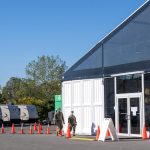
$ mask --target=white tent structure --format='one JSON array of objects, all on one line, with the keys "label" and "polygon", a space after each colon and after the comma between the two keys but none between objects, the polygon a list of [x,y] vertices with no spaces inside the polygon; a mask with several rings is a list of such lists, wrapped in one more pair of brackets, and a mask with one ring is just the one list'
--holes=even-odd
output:
[{"label": "white tent structure", "polygon": [[104,118],[112,118],[113,121],[118,134],[128,136],[141,136],[143,125],[146,124],[148,130],[150,130],[150,67],[150,2],[149,0],[144,4],[122,23],[117,27],[96,45],[84,56],[71,67],[64,75],[62,85],[62,90],[63,112],[65,117],[66,127],[67,125],[67,119],[71,110],[74,110],[78,122],[77,129],[77,134],[94,134],[97,125],[101,125]]}]

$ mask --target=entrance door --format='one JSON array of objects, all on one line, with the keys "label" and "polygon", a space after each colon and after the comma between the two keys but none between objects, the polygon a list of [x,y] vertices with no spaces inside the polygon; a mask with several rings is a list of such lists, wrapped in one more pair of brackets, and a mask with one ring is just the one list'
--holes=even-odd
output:
[{"label": "entrance door", "polygon": [[118,101],[118,118],[119,124],[118,122],[119,126],[118,125],[119,129],[119,133],[126,134],[128,134],[128,129],[129,123],[128,118],[129,120],[128,116],[129,118],[128,113],[128,105],[127,107],[128,103],[127,98],[119,98]]},{"label": "entrance door", "polygon": [[119,96],[117,99],[118,107],[117,111],[118,117],[117,116],[118,127],[118,133],[124,135],[129,135],[127,136],[134,135],[140,135],[141,133],[140,128],[141,130],[141,112],[140,101],[140,96]]},{"label": "entrance door", "polygon": [[140,134],[140,115],[141,117],[140,112],[140,98],[138,97],[134,97],[136,98],[130,98],[130,123],[131,129],[130,133],[133,134]]}]

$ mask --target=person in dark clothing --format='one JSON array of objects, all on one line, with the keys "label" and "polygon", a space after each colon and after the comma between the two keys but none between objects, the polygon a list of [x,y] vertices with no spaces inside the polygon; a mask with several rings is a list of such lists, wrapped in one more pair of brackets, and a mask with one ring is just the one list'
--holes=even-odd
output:
[{"label": "person in dark clothing", "polygon": [[57,112],[56,112],[54,117],[55,121],[55,125],[56,124],[58,129],[57,134],[57,135],[61,135],[63,127],[63,124],[65,124],[64,119],[63,113],[62,113],[60,108],[58,108]]},{"label": "person in dark clothing", "polygon": [[73,128],[73,136],[75,136],[75,134],[77,123],[75,115],[74,116],[74,111],[71,111],[71,114],[68,118],[68,122],[70,125],[70,130],[71,132]]}]

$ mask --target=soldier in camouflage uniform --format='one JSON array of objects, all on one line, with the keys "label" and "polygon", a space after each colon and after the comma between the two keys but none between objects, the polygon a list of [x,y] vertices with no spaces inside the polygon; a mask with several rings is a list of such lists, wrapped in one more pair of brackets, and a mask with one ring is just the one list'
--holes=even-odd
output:
[{"label": "soldier in camouflage uniform", "polygon": [[75,136],[76,124],[77,126],[76,118],[74,114],[74,111],[71,111],[71,114],[68,118],[68,122],[70,125],[70,130],[71,132],[73,128],[73,136]]},{"label": "soldier in camouflage uniform", "polygon": [[56,124],[58,129],[57,134],[57,135],[61,135],[63,127],[63,124],[65,124],[64,119],[63,113],[62,113],[60,108],[58,108],[57,112],[56,112],[54,117],[55,121],[55,125]]}]

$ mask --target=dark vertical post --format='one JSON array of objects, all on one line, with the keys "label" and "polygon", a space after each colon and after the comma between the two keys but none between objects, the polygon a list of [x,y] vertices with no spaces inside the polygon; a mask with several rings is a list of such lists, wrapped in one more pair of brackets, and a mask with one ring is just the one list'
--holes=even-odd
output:
[{"label": "dark vertical post", "polygon": [[102,42],[102,77],[104,81],[104,47]]},{"label": "dark vertical post", "polygon": [[[104,87],[105,85],[104,84],[104,46],[102,41],[102,83]],[[105,98],[105,87],[104,88],[104,94],[103,92],[104,96],[104,107],[103,105],[104,109],[104,112],[103,113],[105,119],[106,115],[105,117],[106,111],[106,105],[105,101],[106,103]]]}]

